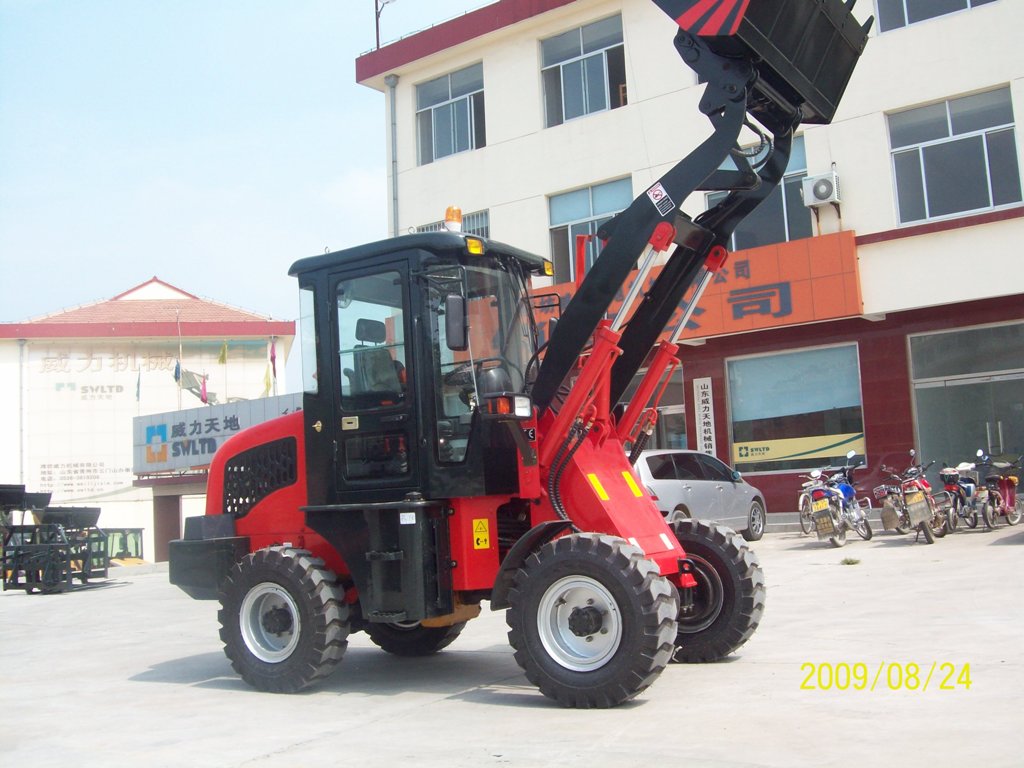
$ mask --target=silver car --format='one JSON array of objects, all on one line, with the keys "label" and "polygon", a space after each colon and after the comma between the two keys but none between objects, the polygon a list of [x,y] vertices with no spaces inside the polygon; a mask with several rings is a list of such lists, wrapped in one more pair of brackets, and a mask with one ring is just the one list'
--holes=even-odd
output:
[{"label": "silver car", "polygon": [[635,466],[639,475],[653,496],[661,512],[671,522],[681,518],[693,518],[718,522],[740,532],[747,541],[758,541],[764,533],[766,521],[766,509],[763,493],[743,480],[739,473],[713,456],[690,450],[643,450]]}]

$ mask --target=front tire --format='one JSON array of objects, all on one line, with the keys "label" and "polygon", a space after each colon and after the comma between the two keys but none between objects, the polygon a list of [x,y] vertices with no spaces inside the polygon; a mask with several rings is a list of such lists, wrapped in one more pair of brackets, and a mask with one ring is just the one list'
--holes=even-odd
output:
[{"label": "front tire", "polygon": [[679,607],[676,589],[641,551],[620,538],[592,533],[566,535],[544,545],[528,557],[515,574],[506,619],[515,660],[541,692],[566,707],[608,708],[629,700],[651,685],[671,659]]},{"label": "front tire", "polygon": [[325,568],[322,560],[312,557],[308,551],[282,547],[272,547],[247,555],[229,571],[221,588],[219,619],[221,624],[220,637],[233,668],[248,684],[261,691],[281,693],[296,692],[328,676],[340,661],[346,649],[349,630],[349,609],[333,574]]},{"label": "front tire", "polygon": [[853,528],[861,538],[866,541],[870,540],[873,536],[873,531],[869,521],[866,517],[862,517]]},{"label": "front tire", "polygon": [[697,520],[677,521],[672,527],[675,534],[694,566],[694,575],[697,581],[692,610],[687,616],[680,615],[674,661],[688,663],[717,661],[732,653],[746,642],[756,629],[763,615],[766,593],[763,573],[756,555],[735,533],[726,527]]},{"label": "front tire", "polygon": [[417,622],[410,624],[378,623],[369,623],[366,627],[366,631],[371,640],[384,651],[398,656],[409,657],[425,656],[438,652],[452,643],[464,629],[466,622],[457,623],[449,626],[435,627],[426,627]]},{"label": "front tire", "polygon": [[806,495],[802,495],[798,503],[799,511],[799,521],[802,533],[807,536],[813,531],[815,527],[812,515],[811,507],[812,503],[810,497]]},{"label": "front tire", "polygon": [[758,499],[752,502],[748,515],[748,524],[746,529],[742,533],[743,538],[749,542],[757,541],[762,538],[766,527],[766,516],[764,506]]}]

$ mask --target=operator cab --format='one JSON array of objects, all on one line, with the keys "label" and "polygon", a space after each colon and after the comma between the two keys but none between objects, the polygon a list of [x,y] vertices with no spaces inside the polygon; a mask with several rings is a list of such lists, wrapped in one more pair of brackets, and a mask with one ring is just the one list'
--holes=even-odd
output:
[{"label": "operator cab", "polygon": [[550,263],[526,251],[461,233],[441,232],[409,235],[301,260],[289,270],[300,284],[307,473],[310,505],[375,503],[401,500],[414,493],[428,499],[517,493],[517,442],[484,415],[490,398],[525,394],[536,361],[536,332],[528,291],[530,274],[543,274]]}]

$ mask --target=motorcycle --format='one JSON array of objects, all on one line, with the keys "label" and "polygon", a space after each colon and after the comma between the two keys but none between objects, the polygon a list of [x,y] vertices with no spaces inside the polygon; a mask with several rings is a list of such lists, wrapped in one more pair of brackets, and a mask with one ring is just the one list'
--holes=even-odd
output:
[{"label": "motorcycle", "polygon": [[[901,535],[916,530],[924,537],[926,544],[933,544],[935,539],[945,536],[948,530],[947,511],[951,499],[946,495],[941,506],[933,496],[930,484],[924,474],[935,462],[931,462],[925,466],[913,464],[901,473],[883,464],[882,471],[888,474],[892,482],[875,487],[873,491],[875,498],[882,501],[881,521],[885,530],[894,530]],[[913,448],[910,452],[911,460],[917,455]]]},{"label": "motorcycle", "polygon": [[1024,455],[1019,456],[1014,462],[994,459],[979,450],[979,466],[989,467],[994,471],[984,477],[991,501],[992,517],[992,528],[999,518],[1003,518],[1009,526],[1017,525],[1024,514],[1024,499],[1017,497],[1018,476],[1013,472],[1020,469]]},{"label": "motorcycle", "polygon": [[827,538],[835,548],[845,545],[847,531],[854,530],[863,540],[870,540],[873,534],[868,517],[871,506],[869,499],[857,499],[853,481],[853,473],[862,463],[850,464],[856,453],[852,451],[847,454],[847,463],[823,480],[823,470],[815,470],[810,474],[811,482],[804,485],[810,498],[811,515],[819,540]]},{"label": "motorcycle", "polygon": [[802,483],[802,489],[798,497],[798,513],[801,530],[804,535],[808,535],[815,530],[812,507],[813,501],[811,494],[814,489],[822,486],[821,476],[829,468],[825,467],[813,471],[807,475],[800,476],[806,481]]},{"label": "motorcycle", "polygon": [[991,529],[995,522],[987,486],[979,485],[975,462],[962,462],[955,467],[948,465],[944,466],[939,475],[944,485],[944,490],[950,494],[952,502],[947,513],[947,526],[950,531],[955,531],[961,519],[970,529],[976,528],[979,520],[979,513],[987,529]]}]

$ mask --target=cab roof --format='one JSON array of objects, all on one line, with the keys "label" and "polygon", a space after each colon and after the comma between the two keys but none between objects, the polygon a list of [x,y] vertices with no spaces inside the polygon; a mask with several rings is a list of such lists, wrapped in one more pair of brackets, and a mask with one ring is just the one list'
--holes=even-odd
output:
[{"label": "cab roof", "polygon": [[543,274],[545,259],[539,256],[503,243],[463,233],[444,231],[411,234],[364,244],[350,248],[301,259],[293,263],[289,271],[289,276],[297,276],[322,269],[393,254],[410,249],[424,250],[440,254],[468,255],[467,238],[484,243],[484,255],[496,257],[513,258],[522,264],[528,272]]}]

